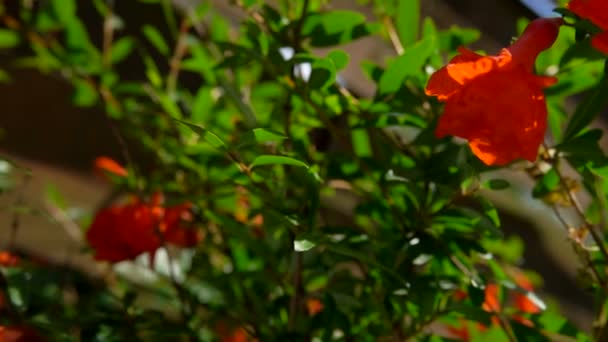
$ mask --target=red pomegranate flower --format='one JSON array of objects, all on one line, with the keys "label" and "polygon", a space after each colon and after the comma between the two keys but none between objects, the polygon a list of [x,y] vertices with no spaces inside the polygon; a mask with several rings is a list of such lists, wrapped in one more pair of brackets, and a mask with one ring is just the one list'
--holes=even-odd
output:
[{"label": "red pomegranate flower", "polygon": [[520,158],[532,161],[536,159],[538,148],[544,137],[547,113],[545,99],[542,89],[555,83],[556,78],[536,76],[533,72],[534,63],[539,53],[551,46],[557,37],[562,19],[538,19],[530,23],[519,40],[496,56],[482,56],[463,48],[459,49],[460,54],[452,59],[449,64],[432,75],[426,88],[426,95],[437,97],[439,101],[446,102],[444,113],[440,119],[435,134],[440,138],[448,135],[452,135],[467,139],[474,154],[485,163],[489,165],[503,165]]},{"label": "red pomegranate flower", "polygon": [[572,0],[567,4],[567,8],[582,18],[589,20],[604,31],[592,37],[592,45],[601,52],[608,54],[608,1],[604,0]]},{"label": "red pomegranate flower", "polygon": [[125,205],[118,205],[103,209],[97,213],[92,224],[87,232],[87,239],[91,247],[95,248],[95,259],[108,261],[113,263],[132,259],[145,252],[154,253],[165,242],[182,247],[191,247],[196,245],[201,239],[200,231],[187,225],[192,222],[191,204],[187,203],[167,208],[161,207],[162,195],[156,193],[150,202],[143,202],[137,199],[132,203]]},{"label": "red pomegranate flower", "polygon": [[98,212],[90,228],[87,232],[87,239],[89,243],[96,251],[95,259],[116,262],[132,259],[145,252],[153,252],[161,246],[161,241],[156,231],[161,218],[159,213],[154,211],[152,207],[144,203],[135,203],[122,206],[113,206],[102,210]]}]

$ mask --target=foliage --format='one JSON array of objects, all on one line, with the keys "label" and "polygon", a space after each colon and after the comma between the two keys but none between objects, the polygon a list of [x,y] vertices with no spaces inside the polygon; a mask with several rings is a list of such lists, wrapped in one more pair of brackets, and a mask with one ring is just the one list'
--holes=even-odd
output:
[{"label": "foliage", "polygon": [[[73,105],[101,108],[120,135],[133,142],[140,158],[123,145],[125,168],[107,161],[100,167],[123,194],[135,196],[143,206],[161,192],[168,206],[192,205],[188,226],[204,236],[194,247],[167,245],[161,236],[149,255],[111,266],[110,276],[100,278],[26,258],[2,263],[0,325],[32,327],[51,340],[70,341],[192,340],[213,341],[362,341],[401,340],[548,341],[559,335],[570,341],[604,340],[608,321],[605,231],[607,158],[598,144],[603,132],[588,127],[606,105],[606,56],[592,49],[587,36],[598,28],[563,9],[567,22],[553,47],[537,58],[537,74],[557,77],[560,82],[545,90],[548,112],[549,134],[535,162],[521,161],[499,168],[529,175],[536,185],[524,191],[544,201],[559,214],[572,208],[582,225],[562,221],[580,258],[581,286],[596,297],[597,321],[592,332],[581,331],[561,316],[558,304],[545,304],[534,291],[527,272],[518,269],[522,251],[518,241],[504,239],[499,212],[487,195],[509,191],[511,185],[473,155],[467,145],[450,138],[437,139],[434,134],[444,104],[424,94],[430,75],[454,56],[459,46],[471,44],[481,36],[476,30],[455,27],[440,31],[431,18],[420,18],[419,1],[359,1],[374,7],[373,20],[356,11],[334,9],[326,0],[278,1],[276,8],[261,0],[232,1],[230,6],[242,16],[236,27],[209,2],[181,10],[164,0],[138,0],[143,8],[162,11],[165,22],[132,27],[130,17],[139,13],[120,13],[117,1],[92,0],[99,22],[84,22],[80,16],[83,4],[74,0],[0,2],[4,28],[0,29],[0,48],[20,50],[9,68],[32,68],[61,77],[73,86]],[[363,37],[381,38],[396,49],[383,66],[369,61],[354,66],[343,46]],[[360,97],[339,76],[348,67],[360,68],[375,86],[374,96]],[[23,172],[7,160],[0,166],[0,185],[4,191],[17,191],[21,182],[10,182],[12,174]],[[568,118],[570,98],[583,93],[584,98]],[[584,208],[578,198],[584,194],[592,199]],[[101,37],[93,35],[91,26],[102,28]],[[56,203],[60,211],[76,204]],[[94,218],[80,222],[84,230]]]}]

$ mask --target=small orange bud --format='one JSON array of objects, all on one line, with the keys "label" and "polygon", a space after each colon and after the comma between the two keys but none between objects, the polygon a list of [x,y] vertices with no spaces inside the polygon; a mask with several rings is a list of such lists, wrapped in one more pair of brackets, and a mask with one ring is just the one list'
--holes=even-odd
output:
[{"label": "small orange bud", "polygon": [[129,174],[126,169],[118,163],[109,157],[102,156],[96,158],[94,164],[96,171],[101,173],[105,172],[116,175],[116,176],[125,177]]}]

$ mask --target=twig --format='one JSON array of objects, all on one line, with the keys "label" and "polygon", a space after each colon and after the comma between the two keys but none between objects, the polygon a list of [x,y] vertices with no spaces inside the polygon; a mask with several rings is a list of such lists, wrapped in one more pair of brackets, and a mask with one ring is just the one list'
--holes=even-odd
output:
[{"label": "twig", "polygon": [[309,11],[309,0],[304,0],[302,4],[302,9],[300,17],[296,23],[296,24],[294,28],[294,36],[293,47],[296,52],[301,48],[302,40],[302,28]]},{"label": "twig", "polygon": [[21,207],[24,203],[24,195],[25,189],[31,179],[31,173],[27,172],[23,176],[22,182],[14,203],[14,211],[13,216],[11,222],[11,227],[8,246],[9,251],[12,251],[15,247],[17,232],[19,228],[21,215],[20,214]]},{"label": "twig", "polygon": [[66,215],[64,211],[52,204],[47,202],[45,206],[49,215],[63,227],[65,232],[77,243],[82,243],[84,240],[83,234],[79,226],[71,219]]},{"label": "twig", "polygon": [[[596,268],[591,259],[586,248],[579,248],[574,244],[577,242],[571,239],[569,240],[572,242],[574,251],[582,258],[584,263],[586,263],[598,282],[608,294],[608,285],[605,280],[601,277],[599,272]],[[551,208],[560,222],[561,222],[565,229],[567,234],[570,234],[569,230],[570,226],[561,214],[556,206],[552,204]]]},{"label": "twig", "polygon": [[302,272],[302,255],[300,252],[294,251],[294,272],[293,279],[294,293],[290,300],[289,314],[288,321],[288,330],[292,332],[295,328],[295,326],[297,315],[299,304],[299,296],[301,288]]},{"label": "twig", "polygon": [[102,60],[103,66],[107,68],[111,66],[111,50],[113,39],[114,33],[112,20],[113,16],[113,1],[109,0],[107,3],[108,9],[103,21],[103,25]]},{"label": "twig", "polygon": [[402,55],[405,51],[403,46],[400,40],[395,27],[390,17],[386,15],[383,19],[383,22],[388,32],[389,38],[393,47],[397,53],[398,55]]},{"label": "twig", "polygon": [[566,193],[570,201],[574,207],[577,213],[584,222],[587,229],[590,232],[593,239],[598,247],[604,258],[604,260],[608,262],[608,252],[602,238],[595,230],[595,226],[588,220],[581,205],[576,198],[566,183],[564,177],[559,169],[558,160],[555,160],[553,165],[556,172],[560,180],[561,185]]},{"label": "twig", "polygon": [[170,69],[167,78],[167,83],[166,90],[169,95],[171,95],[175,93],[182,60],[187,52],[188,48],[187,41],[187,37],[189,30],[191,26],[189,20],[186,18],[184,18],[181,23],[180,28],[179,35],[175,46],[174,53],[169,62]]}]

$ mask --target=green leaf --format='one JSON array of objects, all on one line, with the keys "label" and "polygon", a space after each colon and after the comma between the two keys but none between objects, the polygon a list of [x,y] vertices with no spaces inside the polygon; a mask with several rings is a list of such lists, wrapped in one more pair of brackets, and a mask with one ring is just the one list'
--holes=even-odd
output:
[{"label": "green leaf", "polygon": [[608,60],[605,66],[604,75],[599,83],[585,99],[584,101],[579,104],[568,125],[565,131],[564,137],[564,141],[567,141],[575,136],[595,119],[595,118],[601,111],[605,109],[608,104],[608,83]]},{"label": "green leaf", "polygon": [[501,224],[498,212],[496,208],[492,202],[486,198],[484,197],[478,196],[477,198],[481,206],[486,217],[491,221],[494,226],[499,227],[501,226]]},{"label": "green leaf", "polygon": [[336,76],[336,69],[333,62],[329,59],[318,59],[312,63],[312,70],[309,81],[309,85],[314,89],[326,89],[335,82]]},{"label": "green leaf", "polygon": [[125,59],[132,52],[134,45],[134,40],[129,37],[123,37],[115,42],[112,46],[110,55],[111,55],[110,59],[113,64],[118,63]]},{"label": "green leaf", "polygon": [[65,24],[73,20],[76,15],[76,0],[52,0],[51,4],[54,12],[56,16],[61,22]]},{"label": "green leaf", "polygon": [[478,286],[474,286],[473,284],[469,284],[467,291],[470,299],[473,304],[477,307],[481,307],[484,302],[485,298],[485,293],[484,288],[482,288]]},{"label": "green leaf", "polygon": [[372,154],[372,150],[368,134],[365,129],[353,129],[352,132],[352,137],[353,149],[355,153],[358,157],[371,157],[373,153]]},{"label": "green leaf", "polygon": [[404,1],[402,0],[398,2],[396,18],[396,26],[400,40],[403,46],[406,47],[416,42],[418,35],[420,16],[420,0],[408,0]]},{"label": "green leaf", "polygon": [[11,76],[4,70],[0,69],[0,83],[10,82],[11,80]]},{"label": "green leaf", "polygon": [[178,122],[186,126],[201,137],[210,144],[214,147],[218,149],[224,150],[226,149],[226,145],[222,139],[214,133],[205,128],[198,125],[177,119],[173,118]]},{"label": "green leaf", "polygon": [[293,244],[294,246],[294,251],[298,252],[302,252],[307,251],[315,247],[316,245],[315,243],[308,240],[302,239],[304,240],[294,240]]},{"label": "green leaf", "polygon": [[252,130],[252,131],[255,137],[256,142],[260,143],[280,141],[287,138],[284,135],[277,133],[276,133],[270,130],[262,128],[256,128]]},{"label": "green leaf", "polygon": [[560,144],[556,148],[557,150],[566,155],[566,157],[573,167],[578,168],[582,166],[593,166],[597,167],[605,165],[608,163],[608,159],[599,144],[603,131],[599,129],[594,129],[588,131]]},{"label": "green leaf", "polygon": [[554,191],[559,187],[560,183],[560,179],[559,175],[553,167],[552,169],[543,176],[537,183],[533,190],[533,196],[537,198],[545,196]]},{"label": "green leaf", "polygon": [[488,188],[494,190],[502,190],[510,187],[510,183],[507,181],[503,179],[492,179],[485,182],[481,185],[485,188]]},{"label": "green leaf", "polygon": [[511,321],[511,326],[516,337],[518,341],[541,342],[550,342],[551,340],[537,329],[529,327],[520,323],[516,321]]},{"label": "green leaf", "polygon": [[569,156],[584,158],[588,160],[592,160],[604,156],[602,149],[598,144],[603,134],[602,129],[592,129],[556,146],[557,150],[562,152]]},{"label": "green leaf", "polygon": [[244,134],[236,148],[238,149],[258,143],[259,144],[274,142],[278,142],[287,138],[283,135],[267,129],[261,128],[256,128]]},{"label": "green leaf", "polygon": [[304,37],[310,38],[311,45],[317,47],[326,47],[345,43],[367,35],[377,30],[377,26],[368,24],[367,25],[365,16],[357,12],[342,10],[337,10],[323,13],[313,13],[307,16],[302,27],[302,33]]},{"label": "green leaf", "polygon": [[16,32],[6,29],[0,29],[0,48],[11,48],[15,46],[19,43],[20,39],[18,34]]},{"label": "green leaf", "polygon": [[565,51],[560,60],[559,63],[560,68],[572,67],[577,65],[591,61],[601,60],[605,58],[605,56],[591,45],[591,40],[588,39],[583,41],[573,44]]},{"label": "green leaf", "polygon": [[77,106],[86,107],[92,106],[97,103],[98,95],[97,91],[90,83],[80,80],[76,80],[73,84],[74,88],[74,92],[72,98],[73,103]]},{"label": "green leaf", "polygon": [[439,33],[439,47],[441,51],[451,52],[456,50],[459,46],[466,46],[471,44],[479,39],[481,35],[479,31],[474,29],[466,28],[461,28],[457,26],[452,26],[449,30],[443,31]]},{"label": "green leaf", "polygon": [[404,83],[406,78],[420,74],[427,58],[433,53],[434,43],[435,37],[429,37],[420,41],[410,48],[402,55],[396,58],[387,68],[380,79],[378,87],[378,94],[381,96],[393,93],[399,90]]},{"label": "green leaf", "polygon": [[142,29],[143,34],[147,39],[162,55],[167,56],[169,53],[169,47],[166,42],[162,35],[157,28],[151,25],[144,25]]},{"label": "green leaf", "polygon": [[251,165],[252,168],[257,166],[270,165],[290,165],[300,167],[309,168],[308,165],[303,162],[293,158],[284,156],[272,155],[262,155],[255,158]]},{"label": "green leaf", "polygon": [[341,50],[332,50],[327,56],[333,63],[335,67],[335,70],[339,70],[343,69],[348,65],[349,59],[349,55],[345,52]]}]

